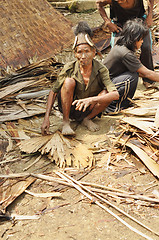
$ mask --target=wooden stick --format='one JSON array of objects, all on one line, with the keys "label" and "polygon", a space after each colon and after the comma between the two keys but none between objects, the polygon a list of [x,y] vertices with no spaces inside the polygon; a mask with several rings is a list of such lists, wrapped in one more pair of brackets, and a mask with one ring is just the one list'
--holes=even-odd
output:
[{"label": "wooden stick", "polygon": [[15,158],[17,159],[7,160],[1,161],[0,164],[1,165],[14,162],[22,160],[19,158]]},{"label": "wooden stick", "polygon": [[[159,203],[159,199],[155,198],[151,198],[143,195],[135,195],[135,194],[120,190],[121,189],[117,189],[100,185],[92,183],[81,182],[79,181],[78,183],[83,185],[90,186],[100,187],[101,188],[108,189],[111,191],[106,191],[98,189],[88,187],[89,190],[95,192],[106,194],[111,194],[113,193],[114,195],[126,198],[131,198],[145,201]],[[18,174],[0,175],[0,178],[15,178],[31,176],[33,177],[42,179],[48,181],[52,181],[57,182],[60,184],[66,185],[67,186],[71,186],[66,181],[58,179],[59,178],[50,177],[52,176],[47,176],[42,174],[26,173],[18,173]]]},{"label": "wooden stick", "polygon": [[[112,191],[116,191],[120,193],[123,193],[128,194],[128,192],[124,191],[123,190],[110,187],[104,186],[105,185],[101,185],[94,183],[80,181],[81,184],[83,185],[90,186],[94,187],[101,188]],[[67,182],[58,178],[53,177],[44,175],[42,174],[37,174],[31,173],[31,176],[38,178],[40,178],[44,180],[50,181],[54,181],[62,184],[68,184],[66,185],[70,186]],[[132,194],[134,193],[129,193]]]},{"label": "wooden stick", "polygon": [[[86,186],[90,186],[94,187],[108,190],[112,191],[116,191],[120,193],[127,193],[129,192],[119,189],[118,189],[111,187],[106,186],[94,183],[86,182],[84,182],[80,181],[81,184]],[[130,194],[132,194],[131,192]]]},{"label": "wooden stick", "polygon": [[[151,198],[143,195],[135,195],[135,194],[120,190],[121,189],[110,188],[112,187],[103,186],[98,184],[87,182],[89,183],[85,182],[78,181],[80,184],[88,186],[92,186],[96,187],[110,190],[111,191],[106,191],[89,187],[87,188],[90,190],[94,192],[102,193],[105,194],[109,194],[113,193],[114,195],[119,196],[126,198],[128,197],[129,198],[138,199],[140,200],[152,202],[159,203],[159,199],[155,198]],[[57,178],[52,177],[41,174],[36,174],[32,173],[31,176],[38,178],[40,178],[44,180],[50,181],[54,181],[60,183],[58,184],[63,184],[69,186],[71,185],[66,182],[67,181],[63,181]]]},{"label": "wooden stick", "polygon": [[4,174],[0,174],[0,178],[16,178],[25,177],[29,177],[30,175],[30,173],[14,173],[6,175]]},{"label": "wooden stick", "polygon": [[36,174],[32,173],[31,176],[42,179],[42,180],[51,181],[58,182],[56,183],[62,184],[68,186],[70,186],[71,188],[72,185],[65,181],[58,178],[56,178],[48,176],[41,174]]},{"label": "wooden stick", "polygon": [[[83,185],[90,186],[94,186],[96,187],[110,190],[111,191],[106,191],[98,189],[88,187],[89,190],[100,193],[107,194],[111,194],[113,190],[117,192],[113,192],[114,195],[119,196],[126,198],[128,197],[129,198],[139,199],[140,200],[152,202],[159,203],[159,199],[153,198],[148,197],[143,195],[135,195],[135,194],[120,190],[120,189],[111,188],[111,187],[104,186],[97,184],[88,182],[81,182],[77,182]],[[64,185],[71,186],[67,182],[54,177],[48,176],[42,174],[26,173],[17,173],[13,174],[5,175],[1,174],[0,177],[1,178],[13,178],[26,177],[31,176],[33,177],[42,179],[48,181],[52,181],[57,182]],[[39,160],[40,159],[36,159],[34,163],[31,164],[33,164]]]},{"label": "wooden stick", "polygon": [[91,190],[99,193],[109,194],[107,195],[112,194],[113,194],[113,195],[122,197],[127,198],[131,198],[141,200],[152,202],[159,203],[159,199],[153,198],[148,197],[143,195],[138,195],[132,194],[126,193],[128,194],[115,192],[100,190],[99,188],[98,190],[94,188],[91,188],[87,187]]},{"label": "wooden stick", "polygon": [[[133,217],[116,206],[99,195],[96,194],[91,191],[99,191],[99,189],[94,189],[82,186],[82,184],[95,186],[97,187],[104,188],[108,188],[110,187],[103,186],[98,184],[82,182],[78,182],[75,180],[73,181],[75,181],[85,189],[93,195],[109,205],[110,206],[114,208],[140,225],[146,229],[152,232],[158,236],[159,236],[159,234],[155,232],[151,229],[137,220]],[[33,177],[42,179],[47,181],[51,181],[58,182],[60,184],[62,184],[68,186],[73,187],[72,183],[68,182],[66,179],[62,180],[57,178],[52,177],[41,174],[35,174],[33,173],[29,174],[21,173],[19,174],[1,175],[0,174],[0,178],[13,178],[31,176]],[[118,190],[120,189],[109,188],[112,190],[124,192],[126,191]],[[131,195],[127,196],[130,197]],[[105,191],[104,192],[105,194]]]},{"label": "wooden stick", "polygon": [[[96,199],[94,202],[94,198],[91,195],[86,192],[87,191],[92,194],[94,195],[93,192],[92,192],[85,187],[83,186],[75,180],[69,176],[65,173],[61,172],[56,172],[56,174],[65,180],[70,183],[80,192],[88,198],[97,205],[105,210],[117,219],[131,230],[143,237],[145,237],[145,239],[151,240],[153,239],[149,237],[133,227],[127,223],[117,215],[111,211],[111,210],[104,206],[98,201]],[[82,190],[85,189],[86,191]]]},{"label": "wooden stick", "polygon": [[27,170],[35,164],[40,160],[42,156],[41,155],[37,157],[34,162],[29,165],[22,170],[25,171]]},{"label": "wooden stick", "polygon": [[59,192],[50,192],[46,193],[48,192],[42,193],[36,193],[26,190],[23,192],[30,194],[31,196],[44,198],[55,197],[60,197],[61,195],[61,193]]},{"label": "wooden stick", "polygon": [[91,194],[96,197],[98,198],[109,205],[114,208],[118,211],[122,213],[126,216],[134,221],[143,227],[151,232],[152,232],[156,235],[159,236],[159,233],[157,233],[153,230],[148,227],[133,217],[119,208],[118,207],[107,200],[99,195],[96,194],[89,190],[87,189],[89,188],[87,188],[83,186],[78,182],[69,176],[69,177],[75,181],[76,182],[80,184],[86,191],[88,190]]}]

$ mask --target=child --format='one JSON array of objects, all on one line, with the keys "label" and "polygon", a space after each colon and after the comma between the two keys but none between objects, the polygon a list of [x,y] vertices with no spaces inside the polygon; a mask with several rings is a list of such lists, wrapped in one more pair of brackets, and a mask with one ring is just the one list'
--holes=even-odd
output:
[{"label": "child", "polygon": [[141,62],[136,55],[135,51],[141,48],[143,41],[143,39],[149,32],[148,28],[146,27],[141,19],[137,18],[133,20],[129,20],[124,24],[123,29],[115,45],[104,60],[104,65],[108,68],[111,80],[115,85],[118,91],[120,96],[119,100],[113,102],[106,108],[106,112],[117,112],[124,108],[126,108],[129,106],[130,102],[128,98],[132,99],[136,90],[139,76],[146,78],[153,81],[159,82],[159,73],[156,72],[145,67]]}]

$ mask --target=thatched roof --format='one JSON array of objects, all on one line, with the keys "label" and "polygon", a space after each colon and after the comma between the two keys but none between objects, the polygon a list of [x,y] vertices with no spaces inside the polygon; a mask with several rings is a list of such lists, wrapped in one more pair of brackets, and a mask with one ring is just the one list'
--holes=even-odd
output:
[{"label": "thatched roof", "polygon": [[12,66],[15,68],[19,66],[24,66],[28,64],[28,59],[36,56],[40,60],[46,59],[52,57],[56,53],[60,51],[71,44],[73,40],[73,34],[70,21],[65,18],[61,13],[56,10],[45,0],[5,0],[0,0],[0,27],[1,25],[0,32],[1,37],[0,40],[0,67],[4,68],[8,66]]}]

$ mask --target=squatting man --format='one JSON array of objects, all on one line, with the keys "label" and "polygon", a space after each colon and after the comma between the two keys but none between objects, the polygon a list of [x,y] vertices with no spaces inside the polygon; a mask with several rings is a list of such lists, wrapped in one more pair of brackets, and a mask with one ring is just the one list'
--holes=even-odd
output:
[{"label": "squatting man", "polygon": [[58,105],[59,109],[63,114],[63,120],[62,135],[72,135],[76,134],[70,125],[70,119],[74,119],[79,122],[80,122],[85,126],[91,131],[98,131],[100,127],[91,120],[100,115],[111,102],[119,99],[119,94],[114,84],[110,79],[108,69],[101,63],[94,58],[96,54],[96,48],[91,38],[92,33],[90,28],[86,22],[79,22],[75,30],[75,39],[73,47],[75,56],[77,60],[66,64],[63,69],[59,75],[57,80],[53,88],[50,92],[48,98],[44,120],[41,129],[43,135],[49,134],[49,128],[50,124],[49,120],[49,116],[56,98],[58,96]]}]

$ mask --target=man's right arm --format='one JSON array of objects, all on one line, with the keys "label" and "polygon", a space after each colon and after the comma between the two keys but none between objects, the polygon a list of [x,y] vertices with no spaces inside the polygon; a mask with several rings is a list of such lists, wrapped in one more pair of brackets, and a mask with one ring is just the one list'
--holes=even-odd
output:
[{"label": "man's right arm", "polygon": [[99,12],[105,23],[109,23],[110,21],[110,19],[108,17],[104,7],[108,4],[111,4],[111,0],[96,0],[96,5]]},{"label": "man's right arm", "polygon": [[153,24],[153,12],[154,0],[149,0],[148,3],[148,14],[146,20],[148,27],[151,27]]},{"label": "man's right arm", "polygon": [[42,135],[50,134],[49,133],[49,127],[50,125],[49,118],[53,105],[54,104],[57,93],[55,93],[51,90],[49,94],[47,102],[46,111],[43,123],[42,122],[41,131]]},{"label": "man's right arm", "polygon": [[99,12],[104,21],[105,25],[105,27],[108,27],[111,32],[118,32],[122,29],[120,28],[116,25],[117,24],[112,23],[110,18],[108,16],[106,12],[104,7],[108,4],[110,5],[112,2],[112,0],[96,0],[96,5]]}]

